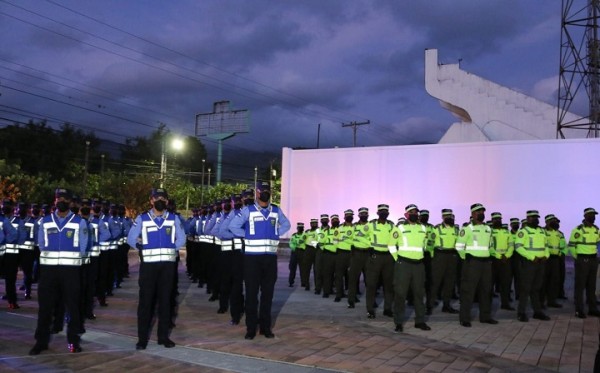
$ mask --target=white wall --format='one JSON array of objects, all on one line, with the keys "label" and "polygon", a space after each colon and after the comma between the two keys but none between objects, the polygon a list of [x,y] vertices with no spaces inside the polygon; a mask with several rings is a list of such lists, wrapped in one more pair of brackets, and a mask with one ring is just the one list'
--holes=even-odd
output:
[{"label": "white wall", "polygon": [[390,217],[394,222],[402,215],[407,204],[414,203],[421,209],[430,209],[430,223],[437,224],[441,219],[441,208],[452,208],[459,224],[469,219],[469,205],[480,201],[487,209],[486,220],[494,210],[501,212],[506,223],[512,217],[524,218],[526,210],[535,209],[540,210],[542,226],[544,215],[552,213],[561,218],[561,229],[567,236],[572,228],[581,222],[583,209],[590,206],[600,210],[600,171],[597,164],[600,154],[600,139],[575,139],[565,140],[522,141],[380,147],[303,150],[283,149],[281,207],[292,223],[291,235],[295,229],[296,222],[301,221],[307,224],[311,218],[318,218],[321,213],[343,215],[344,209],[354,209],[356,220],[358,207],[369,207],[370,218],[376,217],[376,206],[381,203],[390,204]]}]

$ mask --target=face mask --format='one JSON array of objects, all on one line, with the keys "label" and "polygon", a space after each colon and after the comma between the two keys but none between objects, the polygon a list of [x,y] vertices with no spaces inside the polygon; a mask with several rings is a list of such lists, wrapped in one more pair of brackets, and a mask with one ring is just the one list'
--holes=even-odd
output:
[{"label": "face mask", "polygon": [[539,219],[537,218],[533,218],[529,221],[528,222],[528,226],[529,226],[533,228],[537,228],[539,224]]},{"label": "face mask", "polygon": [[87,216],[89,215],[91,210],[90,211],[90,207],[81,207],[80,211],[82,215]]},{"label": "face mask", "polygon": [[220,213],[222,210],[222,205],[221,207],[220,205],[216,207],[215,210],[216,212]]},{"label": "face mask", "polygon": [[346,223],[352,223],[353,219],[353,217],[349,216],[348,217],[344,217],[346,218],[344,219]]},{"label": "face mask", "polygon": [[21,219],[25,219],[27,216],[27,211],[25,210],[21,211],[20,209],[19,214],[19,215]]},{"label": "face mask", "polygon": [[71,212],[73,212],[73,214],[78,214],[79,212],[79,207],[75,206],[71,207],[70,208]]},{"label": "face mask", "polygon": [[239,210],[240,209],[243,207],[242,203],[236,203],[234,207]]},{"label": "face mask", "polygon": [[244,203],[246,206],[253,205],[254,203],[254,199],[246,199],[244,202]]},{"label": "face mask", "polygon": [[368,216],[362,215],[364,216],[359,216],[359,221],[365,223],[363,222],[367,222],[368,218]]},{"label": "face mask", "polygon": [[262,202],[268,202],[270,198],[270,192],[265,191],[260,193],[259,200]]},{"label": "face mask", "polygon": [[167,203],[166,205],[166,201],[160,200],[156,200],[154,203],[154,207],[157,211],[161,212],[165,210]]},{"label": "face mask", "polygon": [[483,222],[485,218],[485,214],[483,213],[478,213],[476,216],[476,218],[477,222],[481,223]]},{"label": "face mask", "polygon": [[302,234],[304,232],[304,228],[299,228],[298,231],[298,233]]},{"label": "face mask", "polygon": [[38,216],[40,213],[40,209],[38,208],[34,208],[36,209],[32,209],[32,215],[34,216]]},{"label": "face mask", "polygon": [[94,213],[99,214],[101,211],[101,207],[99,206],[94,206],[93,209]]},{"label": "face mask", "polygon": [[13,208],[8,206],[4,207],[2,207],[2,211],[4,215],[11,215],[13,211]]},{"label": "face mask", "polygon": [[58,210],[58,211],[63,213],[69,210],[69,203],[65,201],[60,201],[56,203],[56,207]]},{"label": "face mask", "polygon": [[589,223],[590,224],[594,224],[595,222],[595,215],[589,215],[585,217],[585,221]]},{"label": "face mask", "polygon": [[426,216],[421,216],[420,219],[419,219],[422,224],[427,224],[429,219],[429,216],[424,215]]},{"label": "face mask", "polygon": [[379,218],[383,220],[387,219],[389,215],[389,213],[387,212],[382,212],[378,213]]},{"label": "face mask", "polygon": [[555,222],[551,222],[550,225],[551,228],[557,230],[559,229],[559,223],[554,221]]},{"label": "face mask", "polygon": [[493,221],[492,224],[493,227],[497,229],[500,228],[501,228],[502,224],[501,221]]},{"label": "face mask", "polygon": [[110,208],[103,208],[102,211],[104,215],[108,215],[110,210],[108,209]]},{"label": "face mask", "polygon": [[226,212],[230,212],[231,210],[231,206],[230,204],[226,204],[224,207],[224,211]]},{"label": "face mask", "polygon": [[408,216],[408,220],[412,223],[414,223],[418,221],[418,215],[416,214],[409,214]]},{"label": "face mask", "polygon": [[334,220],[333,222],[332,220],[332,227],[334,227],[334,228],[339,226],[340,222],[338,220]]},{"label": "face mask", "polygon": [[444,221],[445,224],[450,225],[454,225],[454,219],[450,218],[445,218]]}]

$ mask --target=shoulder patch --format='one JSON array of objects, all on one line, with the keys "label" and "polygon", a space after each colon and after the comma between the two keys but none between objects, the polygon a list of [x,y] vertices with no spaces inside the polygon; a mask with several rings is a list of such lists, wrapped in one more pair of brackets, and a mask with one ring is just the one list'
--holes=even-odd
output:
[{"label": "shoulder patch", "polygon": [[396,239],[399,237],[399,233],[397,231],[393,233],[393,238]]},{"label": "shoulder patch", "polygon": [[519,232],[518,235],[519,239],[520,238],[524,237],[524,233],[523,232]]},{"label": "shoulder patch", "polygon": [[436,238],[436,234],[432,232],[431,234],[431,238],[433,239]]},{"label": "shoulder patch", "polygon": [[335,230],[334,231],[334,236],[337,236],[339,232],[337,229]]},{"label": "shoulder patch", "polygon": [[363,230],[366,231],[370,230],[369,229],[369,225],[365,225]]},{"label": "shoulder patch", "polygon": [[461,229],[459,234],[462,238],[465,234],[465,230],[463,229]]},{"label": "shoulder patch", "polygon": [[575,237],[576,239],[580,237],[581,236],[580,233],[576,232],[574,235],[574,239]]}]

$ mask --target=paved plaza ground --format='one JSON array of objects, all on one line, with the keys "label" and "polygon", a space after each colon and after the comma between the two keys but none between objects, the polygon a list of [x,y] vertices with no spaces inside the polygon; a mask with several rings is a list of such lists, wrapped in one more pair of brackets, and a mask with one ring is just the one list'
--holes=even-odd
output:
[{"label": "paved plaza ground", "polygon": [[[479,324],[475,306],[473,328],[459,326],[458,316],[441,313],[439,306],[427,321],[433,330],[423,331],[414,328],[414,315],[405,323],[405,333],[395,334],[393,320],[382,315],[379,307],[376,320],[367,320],[364,299],[353,309],[347,309],[345,300],[335,304],[332,297],[325,299],[301,288],[297,279],[295,288],[288,287],[287,255],[279,256],[279,274],[273,307],[275,339],[267,339],[259,335],[253,340],[244,340],[245,325],[231,326],[229,314],[217,314],[218,302],[209,302],[207,292],[187,279],[183,262],[179,267],[179,313],[170,338],[178,344],[175,348],[167,349],[156,344],[156,329],[146,351],[136,351],[136,324],[138,261],[136,252],[130,251],[130,276],[108,301],[109,307],[96,308],[97,319],[86,323],[87,332],[82,337],[82,354],[67,353],[65,332],[55,335],[48,350],[37,356],[29,356],[28,352],[35,342],[33,338],[37,315],[37,295],[34,289],[32,300],[23,300],[23,292],[19,292],[21,309],[13,311],[3,305],[0,311],[0,372],[178,372],[319,372],[324,371],[363,372],[458,372],[466,371],[489,372],[511,371],[518,372],[556,371],[567,372],[592,372],[599,339],[599,318],[575,319],[572,301],[572,262],[568,263],[568,299],[564,308],[546,310],[552,319],[548,321],[531,320],[526,323],[517,322],[515,312],[499,310],[498,298],[494,298],[494,316],[501,322],[497,325]],[[1,280],[0,293],[4,290]]]}]

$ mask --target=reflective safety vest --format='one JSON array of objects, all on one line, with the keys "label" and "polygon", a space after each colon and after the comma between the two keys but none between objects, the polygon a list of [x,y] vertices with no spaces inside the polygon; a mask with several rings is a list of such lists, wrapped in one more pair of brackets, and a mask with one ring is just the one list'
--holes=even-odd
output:
[{"label": "reflective safety vest", "polygon": [[335,241],[335,236],[340,233],[335,229],[331,227],[327,226],[328,227],[321,227],[318,237],[320,248],[326,251],[336,253],[337,247]]},{"label": "reflective safety vest", "polygon": [[500,259],[504,256],[508,258],[512,257],[514,250],[514,243],[513,236],[508,229],[504,228],[492,228],[492,241],[491,250],[492,254],[495,258]]},{"label": "reflective safety vest", "polygon": [[564,235],[561,231],[552,229],[553,230],[547,229],[545,230],[546,236],[546,244],[550,255],[555,255],[566,254],[566,241]]},{"label": "reflective safety vest", "polygon": [[162,216],[162,221],[160,225],[152,218],[149,212],[141,215],[141,242],[142,246],[140,252],[142,261],[147,263],[156,262],[175,262],[177,255],[177,249],[175,243],[175,228],[176,220],[174,214],[167,213]]},{"label": "reflective safety vest", "polygon": [[546,243],[546,234],[543,228],[539,227],[535,228],[529,227],[524,227],[517,232],[517,237],[515,241],[515,249],[518,254],[529,260],[533,260],[537,258],[549,258],[549,252]]},{"label": "reflective safety vest", "polygon": [[600,231],[596,225],[588,227],[582,224],[573,229],[571,233],[568,245],[572,256],[576,259],[578,254],[591,255],[596,255],[598,250],[597,246],[600,241]]},{"label": "reflective safety vest", "polygon": [[318,243],[318,238],[319,230],[318,228],[314,230],[305,231],[305,245],[308,246],[316,247]]},{"label": "reflective safety vest", "polygon": [[[19,241],[20,237],[18,237],[17,240],[12,243],[6,243],[5,246],[5,253],[8,254],[18,254],[20,245],[18,243],[18,239]],[[13,216],[10,220],[11,223],[13,227],[17,230],[18,234],[18,236],[21,234],[20,229],[20,219],[15,216]]]},{"label": "reflective safety vest", "polygon": [[416,260],[424,259],[424,252],[426,249],[428,238],[428,228],[422,224],[402,224],[393,228],[390,239],[388,242],[388,249],[392,254],[395,260],[401,257]]},{"label": "reflective safety vest", "polygon": [[83,262],[83,257],[80,248],[79,237],[80,239],[80,227],[81,217],[77,215],[70,213],[61,224],[55,218],[55,214],[51,214],[44,217],[41,223],[43,236],[41,237],[40,248],[40,264],[45,265],[60,265],[81,266]]},{"label": "reflective safety vest", "polygon": [[36,229],[35,221],[33,218],[29,217],[24,222],[24,227],[27,235],[24,242],[21,244],[19,248],[23,250],[33,250],[35,245],[35,227]]},{"label": "reflective safety vest", "polygon": [[458,229],[455,225],[448,226],[444,224],[438,224],[434,229],[433,233],[434,243],[434,248],[440,250],[455,250],[456,243],[458,235]]},{"label": "reflective safety vest", "polygon": [[358,222],[354,225],[353,240],[353,246],[358,249],[367,249],[371,248],[371,242],[369,236],[365,230],[365,226],[369,224],[369,223],[362,224]]},{"label": "reflective safety vest", "polygon": [[479,224],[475,225],[471,223],[460,230],[456,245],[456,249],[461,258],[465,259],[467,254],[476,257],[483,258],[490,257],[491,232],[491,228],[484,224]]},{"label": "reflective safety vest", "polygon": [[289,242],[289,246],[292,251],[299,250],[305,250],[305,240],[304,233],[299,233],[297,232],[293,234],[292,235]]},{"label": "reflective safety vest", "polygon": [[363,226],[363,230],[368,236],[370,238],[371,246],[375,251],[384,252],[389,252],[388,245],[392,236],[392,231],[394,227],[394,223],[388,220],[383,224],[378,222],[378,220],[372,220],[370,223]]},{"label": "reflective safety vest", "polygon": [[248,221],[245,225],[245,255],[269,254],[276,255],[279,243],[279,207],[275,205],[271,204],[268,209],[260,209],[260,211],[255,204],[247,206],[249,213]]},{"label": "reflective safety vest", "polygon": [[337,238],[337,246],[338,250],[342,250],[346,251],[350,251],[353,243],[354,225],[347,225],[343,224],[338,227],[339,234]]}]

